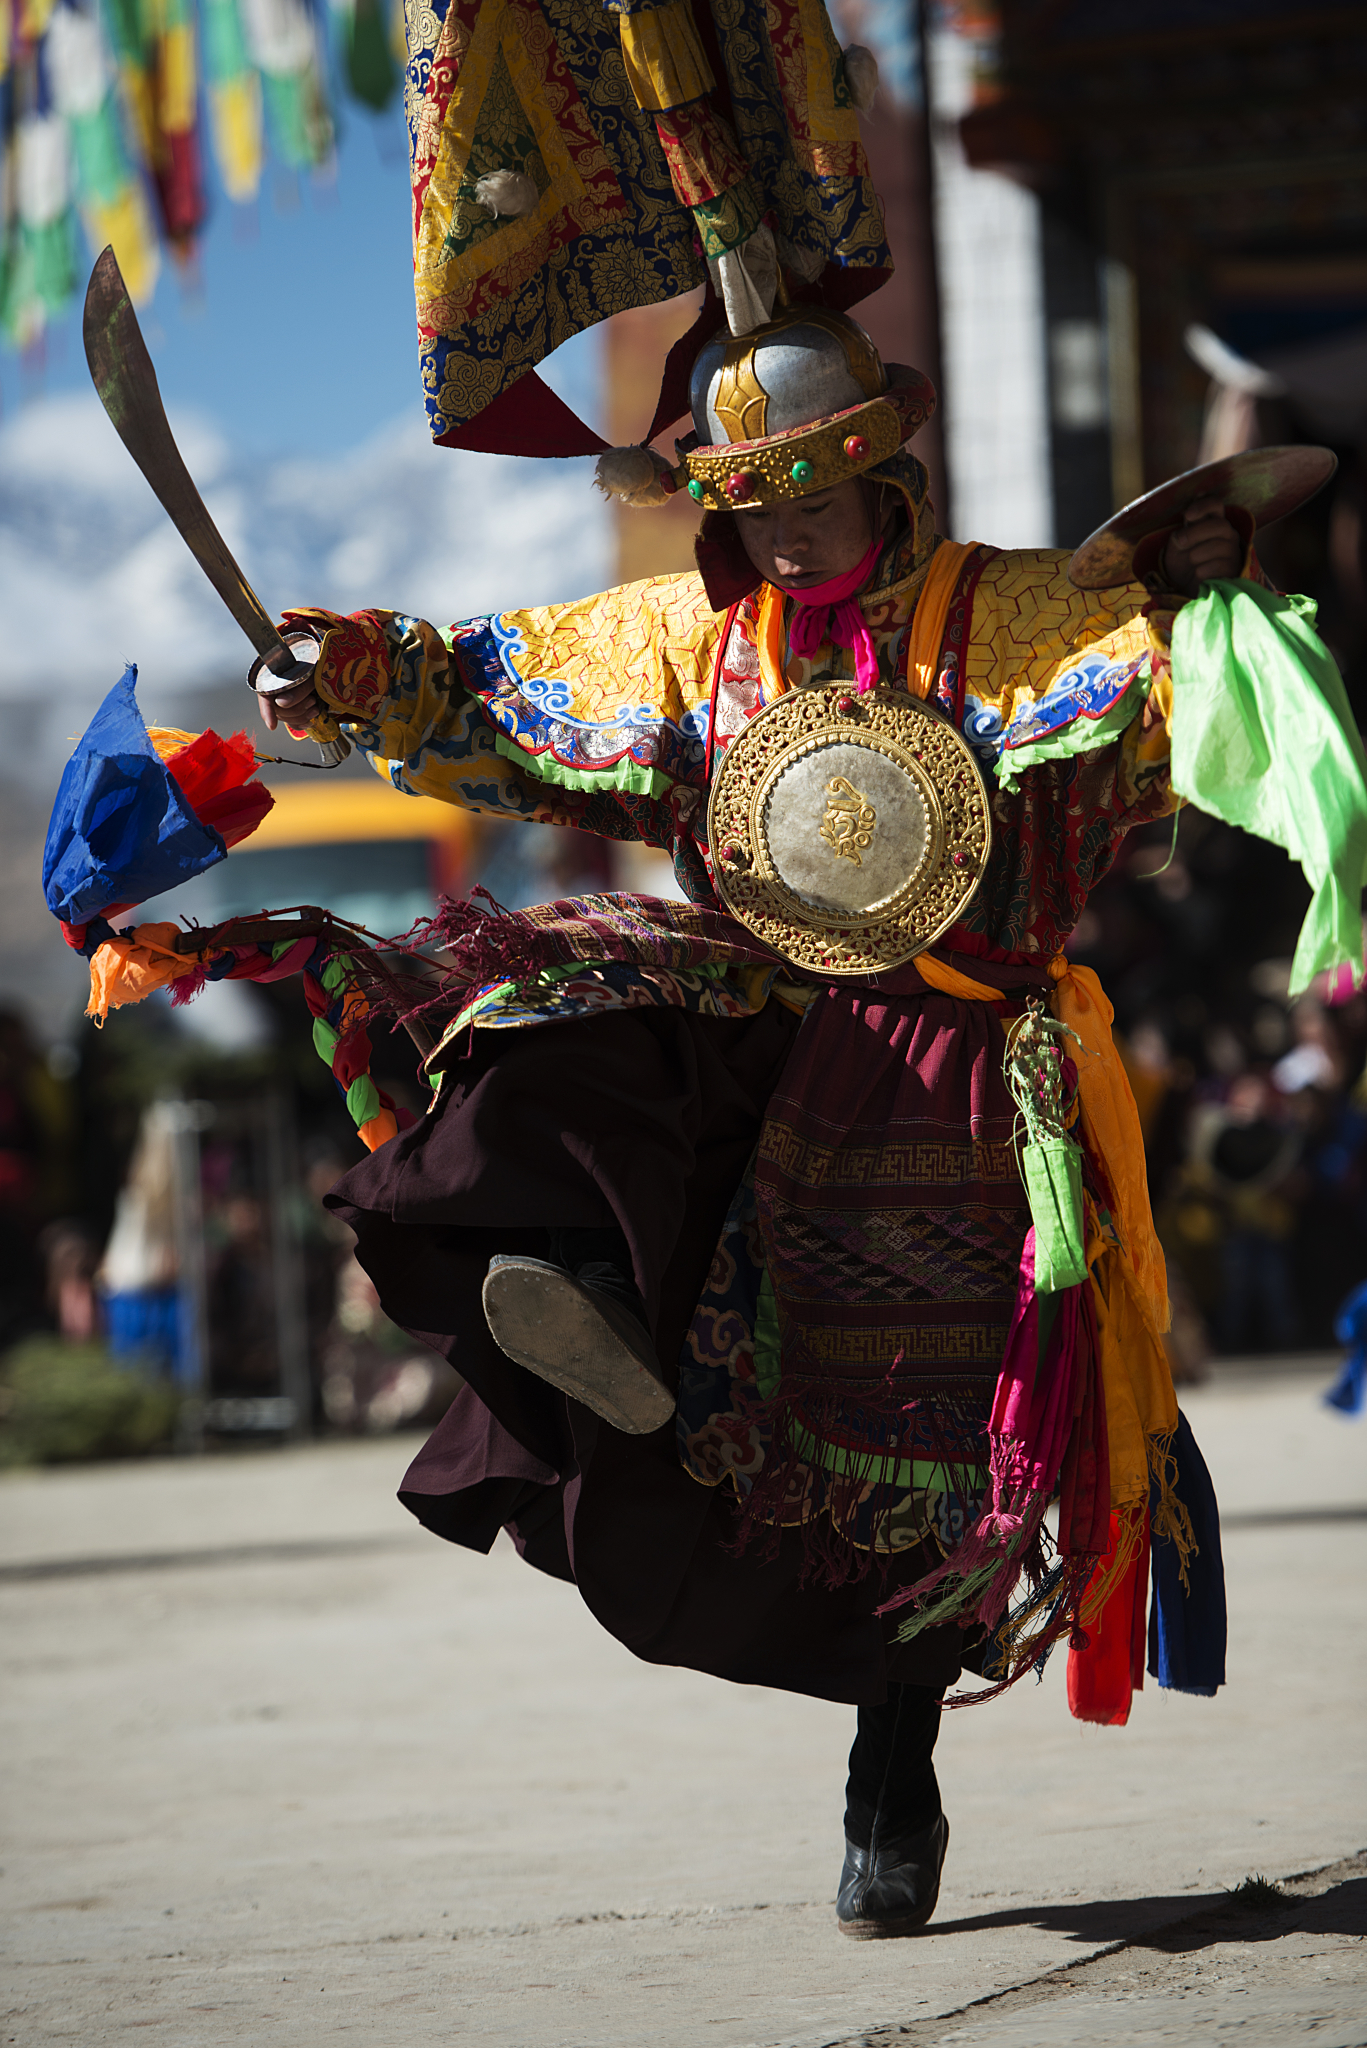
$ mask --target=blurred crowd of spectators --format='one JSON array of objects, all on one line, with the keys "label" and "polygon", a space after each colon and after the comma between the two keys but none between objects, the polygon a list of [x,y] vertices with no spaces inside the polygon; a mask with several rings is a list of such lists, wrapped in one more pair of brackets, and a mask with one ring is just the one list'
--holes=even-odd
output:
[{"label": "blurred crowd of spectators", "polygon": [[1334,1315],[1348,1291],[1367,1277],[1367,1000],[1344,975],[1289,998],[1291,958],[1308,895],[1299,874],[1275,850],[1191,811],[1180,822],[1133,835],[1112,873],[1094,894],[1069,951],[1099,972],[1116,1009],[1117,1032],[1139,1108],[1155,1215],[1167,1256],[1174,1301],[1174,1362],[1188,1374],[1198,1373],[1206,1357],[1323,1348],[1332,1344]]},{"label": "blurred crowd of spectators", "polygon": [[[115,1366],[139,1360],[174,1381],[184,1362],[183,1236],[172,1146],[155,1105],[170,1095],[193,1105],[208,1363],[201,1392],[245,1415],[285,1387],[282,1342],[307,1351],[307,1428],[356,1433],[435,1420],[458,1383],[452,1370],[389,1323],[351,1251],[350,1233],[322,1208],[320,1196],[357,1153],[354,1129],[314,1048],[299,992],[287,983],[247,992],[262,1009],[252,1033],[214,1037],[210,999],[200,1015],[151,1001],[44,1053],[17,1012],[0,1012],[0,1415],[3,1422],[7,1363],[46,1343]],[[1281,854],[1193,812],[1135,834],[1092,898],[1069,952],[1098,971],[1116,1009],[1117,1036],[1140,1110],[1155,1215],[1167,1255],[1175,1310],[1171,1349],[1178,1376],[1199,1377],[1209,1357],[1329,1347],[1338,1305],[1367,1275],[1367,998],[1344,979],[1289,998],[1290,962],[1308,892]],[[377,1071],[387,1087],[417,1110],[425,1100],[411,1046],[402,1034],[377,1045]],[[560,874],[537,874],[520,887],[506,894],[554,893]],[[38,1387],[52,1374],[34,1355],[28,1377]]]}]

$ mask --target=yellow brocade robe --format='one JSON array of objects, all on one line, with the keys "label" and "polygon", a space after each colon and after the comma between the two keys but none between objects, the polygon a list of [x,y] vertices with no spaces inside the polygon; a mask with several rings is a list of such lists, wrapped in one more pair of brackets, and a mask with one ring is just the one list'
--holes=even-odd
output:
[{"label": "yellow brocade robe", "polygon": [[[827,643],[805,660],[791,654],[787,630],[791,600],[760,590],[727,611],[714,610],[699,574],[653,578],[576,601],[468,619],[439,633],[423,621],[390,612],[290,612],[288,622],[323,633],[317,688],[343,728],[394,788],[499,815],[562,824],[668,849],[685,892],[695,901],[716,902],[705,832],[708,767],[750,715],[781,690],[853,678],[853,652]],[[1066,551],[962,549],[925,695],[966,736],[994,790],[994,854],[964,926],[996,949],[1053,955],[1130,826],[1170,810],[1166,725],[1149,713],[1150,649],[1142,585],[1085,593],[1068,582]],[[912,624],[936,556],[860,596],[885,685],[906,688]]]}]

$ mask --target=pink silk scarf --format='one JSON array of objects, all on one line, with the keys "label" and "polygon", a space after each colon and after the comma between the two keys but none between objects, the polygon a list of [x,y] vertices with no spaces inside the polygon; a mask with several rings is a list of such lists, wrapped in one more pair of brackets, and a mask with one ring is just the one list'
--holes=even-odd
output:
[{"label": "pink silk scarf", "polygon": [[854,595],[870,575],[884,545],[880,538],[853,569],[820,585],[784,593],[799,607],[791,622],[789,638],[793,654],[808,659],[825,641],[854,650],[857,688],[862,695],[878,682],[878,664],[873,638]]}]

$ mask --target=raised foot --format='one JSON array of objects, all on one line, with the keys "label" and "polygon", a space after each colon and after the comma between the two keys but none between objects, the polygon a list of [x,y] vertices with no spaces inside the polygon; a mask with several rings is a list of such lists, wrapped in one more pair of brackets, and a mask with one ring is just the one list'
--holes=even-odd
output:
[{"label": "raised foot", "polygon": [[498,1256],[492,1260],[481,1292],[486,1320],[496,1343],[505,1354],[627,1434],[646,1434],[662,1426],[674,1412],[675,1401],[663,1381],[648,1333],[630,1311],[606,1294],[583,1284],[559,1266],[523,1256]]}]

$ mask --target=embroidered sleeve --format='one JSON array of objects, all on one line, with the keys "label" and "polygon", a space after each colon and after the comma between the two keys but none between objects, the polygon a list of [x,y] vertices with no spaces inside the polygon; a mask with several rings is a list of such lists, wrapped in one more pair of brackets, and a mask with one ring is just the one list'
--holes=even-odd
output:
[{"label": "embroidered sleeve", "polygon": [[1143,585],[1128,584],[1100,592],[1079,591],[1067,577],[1068,551],[1018,550],[996,555],[984,568],[974,593],[971,628],[962,668],[961,728],[983,761],[998,770],[1008,787],[1020,768],[1043,759],[1088,750],[1119,733],[1144,706],[1150,646]]},{"label": "embroidered sleeve", "polygon": [[994,843],[983,885],[964,922],[1009,950],[1050,954],[1062,945],[1130,827],[1167,814],[1175,805],[1168,779],[1169,745],[1165,719],[1153,691],[1152,649],[1142,584],[1101,592],[1079,592],[1066,578],[1067,553],[1017,550],[988,562],[976,590],[962,663],[961,725],[983,766],[999,783],[993,799]]},{"label": "embroidered sleeve", "polygon": [[1062,946],[1078,921],[1088,895],[1109,869],[1128,830],[1166,815],[1177,805],[1168,782],[1165,738],[1163,760],[1157,765],[1145,760],[1139,719],[1117,741],[1071,758],[1048,761],[1023,773],[1014,792],[998,791],[993,800],[993,845],[980,891],[965,916],[964,924],[1002,948],[1050,957]]},{"label": "embroidered sleeve", "polygon": [[540,778],[567,788],[664,799],[679,785],[703,788],[713,667],[722,618],[712,610],[699,575],[654,577],[568,604],[503,613],[454,627],[449,636],[472,691],[481,698],[506,750]]},{"label": "embroidered sleeve", "polygon": [[313,632],[322,641],[315,688],[377,772],[402,793],[431,796],[479,812],[572,826],[613,839],[642,841],[670,852],[681,885],[693,901],[716,902],[700,842],[705,830],[704,749],[715,625],[699,638],[691,592],[683,591],[680,608],[658,593],[646,616],[631,601],[638,587],[567,606],[464,622],[443,636],[422,620],[376,609],[347,617],[315,608],[290,611],[283,623]]},{"label": "embroidered sleeve", "polygon": [[379,774],[403,793],[432,796],[468,809],[545,822],[580,825],[584,798],[549,787],[499,751],[497,731],[441,636],[424,621],[385,611],[363,611],[348,617],[316,609],[300,609],[286,614],[284,624],[311,630],[322,638],[314,687]]}]

